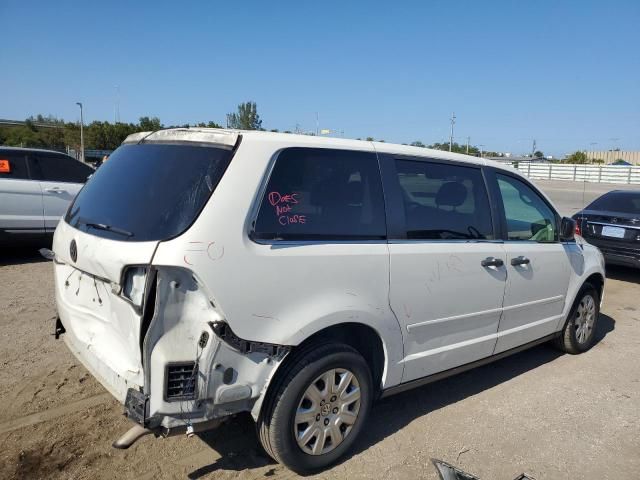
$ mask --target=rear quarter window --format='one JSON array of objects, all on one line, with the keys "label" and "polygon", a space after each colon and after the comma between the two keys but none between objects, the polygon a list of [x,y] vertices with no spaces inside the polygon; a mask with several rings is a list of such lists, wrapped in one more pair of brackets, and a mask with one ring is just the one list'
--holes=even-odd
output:
[{"label": "rear quarter window", "polygon": [[387,236],[381,180],[375,153],[343,150],[302,148],[291,148],[282,151],[278,156],[262,199],[252,236],[257,239],[270,240],[344,240],[383,239]]},{"label": "rear quarter window", "polygon": [[4,152],[0,152],[0,179],[29,179],[29,175],[26,163],[26,154]]}]

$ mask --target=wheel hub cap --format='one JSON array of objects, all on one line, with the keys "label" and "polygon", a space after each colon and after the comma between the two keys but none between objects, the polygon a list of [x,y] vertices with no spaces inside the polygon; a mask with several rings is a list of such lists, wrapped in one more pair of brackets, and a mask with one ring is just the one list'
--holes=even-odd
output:
[{"label": "wheel hub cap", "polygon": [[361,393],[357,378],[350,370],[338,368],[329,370],[318,377],[310,384],[304,392],[298,406],[294,421],[294,434],[299,447],[306,453],[313,455],[321,455],[331,451],[341,444],[351,431],[357,419],[360,408]]},{"label": "wheel hub cap", "polygon": [[590,295],[585,295],[581,300],[576,311],[575,322],[575,328],[576,340],[581,344],[586,343],[590,338],[593,332],[593,328],[596,317],[596,307],[594,298]]}]

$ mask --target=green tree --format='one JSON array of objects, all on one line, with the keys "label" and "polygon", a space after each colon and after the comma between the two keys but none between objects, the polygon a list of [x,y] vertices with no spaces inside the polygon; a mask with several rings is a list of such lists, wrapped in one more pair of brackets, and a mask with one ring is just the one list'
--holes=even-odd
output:
[{"label": "green tree", "polygon": [[[455,153],[467,154],[467,148],[466,144],[460,144],[454,141],[451,146],[451,151]],[[437,142],[426,147],[429,148],[445,151],[449,151],[449,143],[441,143]],[[473,146],[469,146],[468,155],[478,155],[480,151],[477,147]]]},{"label": "green tree", "polygon": [[143,116],[145,117],[140,117],[138,126],[139,126],[140,131],[154,131],[162,129],[163,127],[158,117],[154,117],[150,118],[151,117]]},{"label": "green tree", "polygon": [[583,151],[576,151],[565,159],[564,163],[577,164],[585,164],[589,163],[586,153]]},{"label": "green tree", "polygon": [[257,106],[255,102],[249,101],[248,102],[242,103],[238,105],[237,113],[231,113],[227,115],[227,123],[229,128],[245,130],[262,130],[262,121],[257,111]]},{"label": "green tree", "polygon": [[539,151],[535,151],[533,155],[534,157],[539,159],[544,157],[544,153],[538,150]]},{"label": "green tree", "polygon": [[410,146],[421,147],[427,147],[420,141],[415,141],[411,143]]},{"label": "green tree", "polygon": [[[204,122],[200,122],[196,124],[197,127],[202,128],[222,128],[222,126],[212,121],[210,121],[206,123]],[[187,123],[186,127],[187,129],[189,125]]]}]

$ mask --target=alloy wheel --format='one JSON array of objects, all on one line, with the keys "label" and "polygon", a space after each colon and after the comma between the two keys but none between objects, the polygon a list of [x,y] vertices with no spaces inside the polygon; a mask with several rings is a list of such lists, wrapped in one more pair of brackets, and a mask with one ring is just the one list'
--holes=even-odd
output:
[{"label": "alloy wheel", "polygon": [[339,368],[329,370],[317,377],[305,390],[299,403],[294,420],[294,433],[298,446],[306,453],[312,455],[319,455],[327,453],[335,449],[350,433],[357,419],[360,408],[361,393],[358,380],[352,372],[346,369]]},{"label": "alloy wheel", "polygon": [[588,341],[592,333],[596,317],[596,307],[594,298],[591,295],[587,294],[581,300],[576,311],[575,322],[575,333],[578,343],[583,344]]}]

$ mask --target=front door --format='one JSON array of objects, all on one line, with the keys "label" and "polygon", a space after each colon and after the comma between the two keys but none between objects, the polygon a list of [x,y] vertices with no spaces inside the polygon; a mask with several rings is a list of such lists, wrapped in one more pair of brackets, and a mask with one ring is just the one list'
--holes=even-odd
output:
[{"label": "front door", "polygon": [[505,239],[507,278],[503,316],[500,322],[498,337],[495,354],[536,340],[554,332],[563,313],[570,274],[570,263],[566,248],[559,240],[559,216],[541,194],[521,179],[507,174],[497,173],[496,180],[504,211]]},{"label": "front door", "polygon": [[389,217],[404,218],[404,238],[390,239],[390,304],[402,326],[405,346],[403,383],[490,356],[494,350],[506,281],[505,252],[501,240],[497,242],[484,178],[480,166],[411,158],[394,158],[394,172],[384,176],[393,184],[386,187],[386,193],[396,192],[395,211],[389,211]]}]

